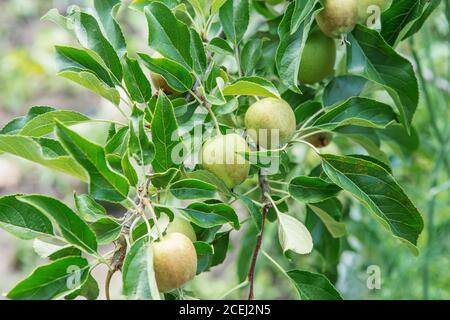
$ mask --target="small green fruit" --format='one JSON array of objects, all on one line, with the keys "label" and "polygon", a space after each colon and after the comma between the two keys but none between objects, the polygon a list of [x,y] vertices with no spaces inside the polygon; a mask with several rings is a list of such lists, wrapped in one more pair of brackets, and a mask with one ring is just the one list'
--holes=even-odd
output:
[{"label": "small green fruit", "polygon": [[168,292],[174,289],[179,288],[187,282],[193,279],[196,274],[197,266],[197,254],[194,246],[189,238],[180,233],[172,233],[167,235],[159,242],[154,243],[153,248],[153,254],[155,275],[158,288],[160,292]]},{"label": "small green fruit", "polygon": [[358,10],[357,0],[324,0],[324,9],[317,15],[316,20],[320,29],[328,36],[336,38],[343,34],[351,32],[354,28],[357,22]]},{"label": "small green fruit", "polygon": [[358,23],[364,24],[368,21],[366,20],[375,12],[368,12],[369,7],[372,6],[378,6],[380,9],[380,13],[387,9],[389,5],[390,1],[388,0],[359,0],[358,3]]},{"label": "small green fruit", "polygon": [[299,81],[303,84],[312,84],[321,81],[333,73],[336,60],[336,47],[335,42],[332,38],[328,37],[318,29],[314,29],[310,34],[306,42],[302,55],[299,72]]},{"label": "small green fruit", "polygon": [[254,103],[247,111],[245,117],[245,124],[251,138],[260,146],[267,149],[275,148],[290,141],[296,129],[296,120],[294,112],[288,103],[284,100],[272,98],[265,98]]},{"label": "small green fruit", "polygon": [[186,219],[179,217],[175,217],[173,221],[169,224],[166,230],[166,234],[176,233],[180,233],[184,235],[189,238],[193,243],[197,240],[195,231],[194,230],[191,224]]},{"label": "small green fruit", "polygon": [[305,139],[314,146],[318,148],[323,148],[328,146],[332,140],[332,134],[327,132],[321,132],[323,133],[318,133],[307,138]]},{"label": "small green fruit", "polygon": [[214,174],[222,180],[228,188],[232,188],[240,184],[246,180],[249,174],[250,165],[242,153],[249,151],[248,143],[240,136],[236,134],[228,134],[226,135],[218,135],[205,142],[202,149],[202,164],[205,169]]}]

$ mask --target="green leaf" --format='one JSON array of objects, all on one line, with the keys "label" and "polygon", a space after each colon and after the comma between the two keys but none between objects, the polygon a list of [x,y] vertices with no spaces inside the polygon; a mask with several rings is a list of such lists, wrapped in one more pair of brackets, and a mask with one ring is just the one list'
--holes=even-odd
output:
[{"label": "green leaf", "polygon": [[210,14],[213,15],[217,13],[227,0],[212,0],[211,6],[211,10]]},{"label": "green leaf", "polygon": [[41,19],[44,21],[49,21],[55,24],[69,32],[71,35],[75,36],[75,34],[73,30],[73,26],[71,22],[68,18],[64,16],[59,13],[58,9],[54,8],[48,11]]},{"label": "green leaf", "polygon": [[309,12],[304,20],[298,28],[296,32],[291,33],[291,25],[296,23],[293,17],[295,6],[295,2],[291,2],[286,11],[278,28],[278,33],[280,40],[275,59],[276,65],[280,79],[290,90],[299,93],[298,84],[298,76],[302,53],[309,31],[314,20],[313,12]]},{"label": "green leaf", "polygon": [[52,261],[66,257],[71,256],[81,256],[82,253],[81,250],[70,245],[58,245],[45,241],[41,240],[40,238],[36,238],[33,242],[33,249],[40,257],[44,258],[48,258]]},{"label": "green leaf", "polygon": [[261,209],[254,204],[252,200],[248,197],[243,195],[238,195],[238,197],[247,210],[253,221],[258,231],[262,231],[262,218]]},{"label": "green leaf", "polygon": [[228,223],[231,223],[235,229],[239,229],[240,227],[238,216],[232,207],[224,203],[215,203],[211,204],[203,203],[196,202],[191,204],[185,209],[180,209],[184,216],[193,223],[203,228],[210,228]]},{"label": "green leaf", "polygon": [[423,26],[426,21],[437,8],[438,8],[442,1],[438,0],[436,1],[424,1],[425,5],[425,7],[420,17],[421,18],[416,19],[409,29],[405,36],[401,39],[404,40],[412,36],[420,30]]},{"label": "green leaf", "polygon": [[77,211],[80,216],[85,220],[89,222],[93,222],[105,217],[107,213],[105,208],[99,204],[90,196],[86,194],[78,196],[75,192],[74,195],[74,200]]},{"label": "green leaf", "polygon": [[230,231],[219,233],[218,233],[215,238],[213,242],[213,246],[214,252],[211,260],[210,267],[213,267],[222,264],[224,261],[228,252]]},{"label": "green leaf", "polygon": [[196,170],[191,172],[187,173],[187,177],[191,179],[195,179],[203,181],[207,183],[215,186],[218,191],[225,195],[230,196],[232,195],[229,188],[228,188],[222,180],[212,173],[206,170]]},{"label": "green leaf", "polygon": [[208,243],[207,242],[197,241],[193,243],[197,253],[197,255],[205,255],[214,254],[214,247]]},{"label": "green leaf", "polygon": [[148,242],[145,238],[141,238],[132,245],[126,257],[124,262],[122,275],[123,287],[123,293],[128,299],[135,300],[149,299],[156,300],[160,300],[160,295],[157,287],[153,265],[153,251],[152,244]]},{"label": "green leaf", "polygon": [[[416,20],[420,17],[426,2],[430,2],[423,0],[398,0],[393,2],[389,9],[382,14],[381,21],[382,27],[381,34],[386,41],[390,46],[395,47],[409,29],[414,22]],[[431,1],[435,3],[439,1]]]},{"label": "green leaf", "polygon": [[87,181],[87,175],[81,166],[68,155],[57,141],[48,139],[34,139],[30,137],[11,135],[0,135],[0,151],[8,153],[31,161],[42,165],[52,169],[57,170],[75,177],[83,181]]},{"label": "green leaf", "polygon": [[[394,101],[400,113],[400,118],[402,123],[409,133],[411,126],[411,122],[418,104],[419,93],[417,80],[411,63],[400,55],[386,43],[378,32],[365,28],[359,24],[349,36],[350,46],[350,51],[348,55],[348,67],[351,72],[358,72],[362,76],[383,86]],[[377,47],[377,51],[372,49]]]},{"label": "green leaf", "polygon": [[384,128],[392,122],[396,120],[396,115],[389,105],[370,99],[356,97],[350,99],[339,105],[329,110],[315,121],[312,126],[318,128],[332,131],[338,127],[349,125],[353,125],[367,127]]},{"label": "green leaf", "polygon": [[[310,231],[313,238],[314,248],[322,257],[325,265],[322,270],[330,269],[338,265],[340,260],[341,252],[341,239],[333,237],[326,225],[323,222],[311,209],[310,207],[307,207],[306,215],[305,224]],[[333,210],[335,211],[343,209],[339,202],[339,208]],[[339,211],[340,216],[336,219],[341,219],[343,214]]]},{"label": "green leaf", "polygon": [[321,109],[324,113],[325,110],[323,108],[321,103],[316,101],[306,101],[295,108],[294,112],[296,117],[296,123],[298,124],[302,124],[309,120],[311,117],[315,116],[316,119],[321,113]]},{"label": "green leaf", "polygon": [[359,96],[368,81],[364,78],[359,76],[351,75],[344,75],[333,78],[326,86],[322,97],[323,103],[326,107],[331,106],[341,101],[346,100],[350,98]]},{"label": "green leaf", "polygon": [[57,121],[62,123],[67,126],[70,126],[85,122],[92,121],[89,117],[77,112],[68,110],[54,110],[56,111],[47,112],[37,116],[32,119],[25,124],[19,133],[20,135],[36,137],[40,137],[48,134],[53,132],[55,126]]},{"label": "green leaf", "polygon": [[241,65],[245,75],[251,75],[255,69],[258,62],[262,54],[263,39],[250,39],[243,47],[241,53]]},{"label": "green leaf", "polygon": [[131,156],[141,165],[149,165],[155,157],[155,148],[153,144],[147,135],[145,131],[144,118],[144,112],[136,106],[134,106],[130,118],[130,124],[129,122],[130,132],[128,146],[128,151]]},{"label": "green leaf", "polygon": [[294,252],[298,254],[308,254],[312,251],[313,245],[312,238],[310,233],[306,227],[300,221],[293,217],[283,213],[278,212],[278,230],[279,240],[282,247],[284,253],[290,251]]},{"label": "green leaf", "polygon": [[130,160],[130,157],[128,152],[127,151],[122,158],[121,163],[121,168],[122,166],[124,176],[126,177],[129,182],[130,186],[137,186],[139,182],[139,179],[136,171]]},{"label": "green leaf", "polygon": [[191,39],[189,29],[183,22],[179,21],[167,6],[160,2],[152,2],[144,9],[147,20],[149,32],[149,45],[163,56],[179,63],[189,70],[191,70],[193,63],[191,55]]},{"label": "green leaf", "polygon": [[175,147],[180,143],[180,139],[178,135],[178,125],[175,116],[172,103],[171,102],[164,93],[160,92],[158,98],[154,115],[151,125],[152,137],[155,147],[155,157],[152,163],[154,172],[158,173],[165,172],[171,168],[179,167],[174,162],[172,153]]},{"label": "green leaf", "polygon": [[122,229],[122,225],[113,219],[108,217],[104,217],[94,222],[90,225],[91,229],[95,232],[97,239],[98,244],[109,244],[118,239],[121,233]]},{"label": "green leaf", "polygon": [[412,127],[411,134],[408,134],[404,127],[398,124],[394,124],[382,130],[377,130],[376,133],[380,138],[389,143],[394,150],[398,150],[397,154],[402,154],[406,157],[412,156],[414,152],[418,149],[420,144],[418,132]]},{"label": "green leaf", "polygon": [[123,57],[126,51],[126,43],[123,34],[119,25],[115,19],[115,13],[120,9],[121,1],[119,0],[94,0],[94,7],[97,13],[100,22],[107,37],[109,41],[117,52],[119,56],[119,59]]},{"label": "green leaf", "polygon": [[192,179],[184,179],[174,183],[170,187],[170,191],[176,198],[181,199],[190,199],[209,198],[213,198],[216,194],[216,189],[214,185],[204,182],[200,180]]},{"label": "green leaf", "polygon": [[[344,127],[336,128],[335,132],[347,137],[363,147],[368,153],[372,157],[377,159],[382,162],[386,163],[389,161],[387,156],[384,152],[380,150],[381,144],[380,140],[375,130],[376,129],[371,128],[354,126],[348,126]],[[399,125],[404,131],[407,136],[406,131],[403,126]]]},{"label": "green leaf", "polygon": [[60,259],[63,258],[73,256],[80,256],[82,255],[82,251],[79,249],[75,247],[71,246],[68,246],[64,247],[60,250],[55,252],[48,257],[51,261],[55,261]]},{"label": "green leaf", "polygon": [[193,67],[194,71],[198,74],[203,74],[206,72],[207,66],[207,59],[203,42],[200,36],[195,29],[191,28],[189,29],[191,40],[191,54],[193,61]]},{"label": "green leaf", "polygon": [[298,176],[290,181],[289,188],[289,192],[291,196],[295,199],[300,202],[307,203],[317,203],[336,196],[341,190],[337,185],[328,182],[317,177]]},{"label": "green leaf", "polygon": [[296,286],[299,294],[302,300],[342,300],[342,297],[336,289],[326,277],[320,274],[313,273],[305,271],[297,270],[292,270],[287,272],[288,276],[292,279]]},{"label": "green leaf", "polygon": [[59,72],[74,69],[93,73],[109,87],[114,88],[114,83],[108,70],[91,55],[89,51],[81,49],[71,47],[63,46],[55,46],[57,57],[58,64],[58,68]]},{"label": "green leaf", "polygon": [[87,172],[89,176],[89,187],[90,193],[95,199],[116,202],[120,202],[126,199],[128,195],[129,189],[128,181],[125,177],[111,169],[107,162],[104,149],[100,146],[89,141],[60,123],[57,123],[56,130],[56,135],[67,150]]},{"label": "green leaf", "polygon": [[47,300],[56,298],[68,292],[78,288],[85,280],[88,276],[89,272],[89,267],[86,259],[79,257],[67,257],[39,267],[27,278],[15,286],[7,295],[8,299],[23,300]]},{"label": "green leaf", "polygon": [[174,90],[178,92],[185,92],[191,89],[193,85],[193,79],[189,71],[182,65],[176,61],[165,58],[153,58],[148,55],[141,53],[138,54],[142,60],[147,68],[153,72],[162,76],[166,80],[168,85]]},{"label": "green leaf", "polygon": [[225,86],[222,91],[224,95],[241,95],[256,96],[265,97],[280,98],[279,92],[273,84],[269,81],[262,78],[256,77],[244,77],[231,84]]},{"label": "green leaf", "polygon": [[156,173],[150,176],[150,179],[153,185],[157,188],[162,189],[160,188],[165,188],[171,183],[178,180],[179,177],[180,179],[181,174],[179,169],[175,168],[171,168],[164,172],[160,173]]},{"label": "green leaf", "polygon": [[219,18],[225,34],[227,38],[231,41],[236,44],[240,42],[244,35],[248,27],[249,21],[249,5],[248,0],[228,0],[219,8]]},{"label": "green leaf", "polygon": [[111,102],[115,105],[120,105],[120,95],[118,91],[114,88],[109,87],[103,82],[94,74],[90,72],[84,71],[81,69],[74,68],[70,68],[59,72],[58,75],[68,79],[75,82],[80,85],[86,88],[103,97]]},{"label": "green leaf", "polygon": [[95,235],[85,222],[70,208],[60,201],[47,196],[37,195],[26,195],[18,198],[18,200],[32,206],[44,214],[56,224],[62,235],[67,242],[77,247],[90,254],[96,253],[97,249],[97,243]]},{"label": "green leaf", "polygon": [[339,221],[341,216],[342,206],[338,199],[332,198],[318,203],[308,204],[308,207],[314,214],[318,216],[329,232],[334,238],[338,238],[344,236],[346,233],[346,224]]},{"label": "green leaf", "polygon": [[423,229],[423,221],[421,215],[411,201],[391,175],[382,167],[377,164],[365,160],[349,157],[338,156],[330,155],[322,155],[323,160],[322,165],[325,172],[332,181],[351,194],[373,213],[378,221],[390,231],[396,237],[405,242],[412,251],[417,254],[418,250],[416,246],[418,237]]},{"label": "green leaf", "polygon": [[125,84],[133,100],[140,103],[144,103],[149,101],[152,96],[152,90],[151,85],[149,81],[142,70],[137,60],[130,58],[126,54],[123,62],[124,78]]},{"label": "green leaf", "polygon": [[227,55],[234,55],[234,51],[227,41],[224,39],[217,37],[216,37],[212,39],[211,40],[209,43],[210,48],[217,53]]},{"label": "green leaf", "polygon": [[116,153],[120,154],[124,154],[126,149],[128,145],[129,135],[129,128],[127,127],[123,127],[120,129],[109,138],[105,146],[105,152],[108,154]]},{"label": "green leaf", "polygon": [[357,154],[354,154],[350,155],[346,155],[349,157],[360,159],[375,163],[376,164],[380,166],[388,172],[388,173],[393,174],[392,169],[389,164],[389,161],[384,162],[377,159],[373,157],[365,155]]},{"label": "green leaf", "polygon": [[291,34],[296,33],[299,28],[303,22],[304,22],[314,9],[316,5],[319,1],[317,0],[312,1],[310,0],[299,0],[295,1],[295,6],[292,14],[291,23]]},{"label": "green leaf", "polygon": [[43,114],[57,110],[55,108],[47,106],[33,106],[28,111],[27,115],[20,117],[14,119],[9,122],[0,130],[0,134],[11,135],[18,134],[25,125],[30,121],[36,117]]},{"label": "green leaf", "polygon": [[19,201],[16,196],[8,196],[0,197],[0,227],[14,235],[22,239],[31,239],[45,235],[53,235],[54,233],[51,221],[43,214],[40,211],[29,205]]},{"label": "green leaf", "polygon": [[75,11],[70,16],[74,29],[74,31],[78,40],[83,47],[96,53],[102,60],[98,62],[103,62],[107,68],[111,71],[115,78],[115,82],[120,82],[123,76],[121,63],[117,54],[110,42],[105,38],[97,21],[93,16],[85,12],[79,11]]}]

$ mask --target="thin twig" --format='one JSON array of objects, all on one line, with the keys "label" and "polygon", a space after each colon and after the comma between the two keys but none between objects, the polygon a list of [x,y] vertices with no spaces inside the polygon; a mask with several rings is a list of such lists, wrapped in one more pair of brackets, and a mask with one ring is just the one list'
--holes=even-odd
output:
[{"label": "thin twig", "polygon": [[267,214],[272,205],[270,201],[266,195],[270,193],[270,188],[266,176],[262,170],[260,170],[259,175],[259,185],[261,190],[263,207],[261,211],[262,213],[261,230],[257,238],[257,240],[253,254],[252,258],[249,272],[248,277],[248,281],[250,285],[248,300],[254,300],[254,277],[257,259],[260,251],[262,243],[262,239],[264,231],[265,222]]}]

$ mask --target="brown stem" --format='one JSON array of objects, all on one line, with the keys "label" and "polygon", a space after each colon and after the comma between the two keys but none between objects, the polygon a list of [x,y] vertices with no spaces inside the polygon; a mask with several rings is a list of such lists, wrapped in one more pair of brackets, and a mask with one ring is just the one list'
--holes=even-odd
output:
[{"label": "brown stem", "polygon": [[105,290],[106,300],[111,300],[110,293],[110,285],[112,277],[115,272],[111,270],[109,270],[106,277],[105,284]]},{"label": "brown stem", "polygon": [[270,190],[268,182],[266,177],[261,170],[259,173],[259,183],[262,195],[262,204],[263,202],[262,213],[261,230],[258,236],[255,248],[253,254],[249,272],[248,277],[249,287],[250,285],[248,300],[254,300],[254,277],[257,259],[260,251],[262,243],[262,239],[264,231],[265,222],[268,210],[272,207],[270,200],[266,196]]}]

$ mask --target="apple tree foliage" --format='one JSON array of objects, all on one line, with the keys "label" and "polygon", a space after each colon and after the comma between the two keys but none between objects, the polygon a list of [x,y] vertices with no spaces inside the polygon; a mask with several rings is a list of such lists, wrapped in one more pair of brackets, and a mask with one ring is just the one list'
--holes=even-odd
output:
[{"label": "apple tree foliage", "polygon": [[[78,133],[73,126],[82,123],[97,124],[103,121],[69,110],[47,106],[33,106],[26,115],[10,121],[0,132],[0,150],[78,179],[87,185],[87,194],[74,194],[72,204],[45,195],[33,194],[8,195],[0,197],[0,227],[21,239],[33,240],[36,253],[49,260],[6,294],[10,299],[99,298],[99,287],[91,272],[100,264],[107,264],[111,273],[122,272],[123,295],[130,299],[157,299],[182,298],[186,292],[182,288],[166,294],[159,293],[155,280],[151,247],[176,215],[189,221],[196,232],[197,274],[207,272],[224,262],[230,250],[230,237],[242,232],[243,240],[236,243],[238,252],[237,262],[242,288],[250,285],[252,299],[257,257],[264,255],[281,268],[261,247],[264,228],[269,223],[278,225],[278,239],[271,241],[285,254],[284,258],[318,252],[330,265],[336,265],[342,250],[340,243],[347,235],[345,221],[350,218],[343,203],[359,202],[386,230],[417,254],[417,240],[424,226],[421,215],[393,176],[388,159],[380,147],[382,142],[398,143],[407,150],[416,132],[411,124],[419,99],[418,83],[411,63],[396,51],[396,45],[419,30],[433,9],[433,1],[397,0],[381,15],[381,29],[375,30],[359,23],[342,44],[335,41],[341,53],[333,75],[319,83],[307,86],[298,82],[301,53],[323,4],[317,0],[297,0],[282,2],[275,8],[263,0],[134,0],[127,9],[119,0],[93,0],[93,8],[70,7],[65,15],[53,9],[43,17],[67,31],[80,44],[75,47],[56,45],[55,50],[59,68],[58,75],[82,86],[107,100],[123,114],[124,121],[112,121],[104,143],[97,144]],[[251,162],[250,176],[243,185],[230,189],[216,176],[198,164],[186,161],[196,154],[204,141],[218,132],[233,131],[245,137],[244,116],[249,105],[266,97],[285,99],[296,114],[297,130],[290,143],[275,150],[258,150],[253,143],[246,156]],[[296,270],[279,270],[292,284],[300,299],[342,299],[327,275],[304,270],[300,264]],[[127,37],[116,15],[121,10],[135,10],[147,19],[148,51],[132,53],[127,47]],[[314,147],[307,139],[317,133],[331,133],[346,145],[359,146],[354,154],[327,154]],[[309,170],[295,162],[292,150],[300,146],[318,154],[319,162]],[[149,78],[149,73],[161,76],[169,86],[167,90],[156,90]],[[120,218],[109,215],[103,204],[109,202],[124,209]],[[369,93],[374,90],[383,91],[390,97],[390,103],[374,100]],[[278,172],[267,173],[263,159],[278,160]],[[180,144],[185,146],[181,161],[173,160]],[[202,141],[195,141],[194,130],[202,128]],[[107,254],[101,247],[115,248]],[[235,210],[236,202],[245,210]]]}]

